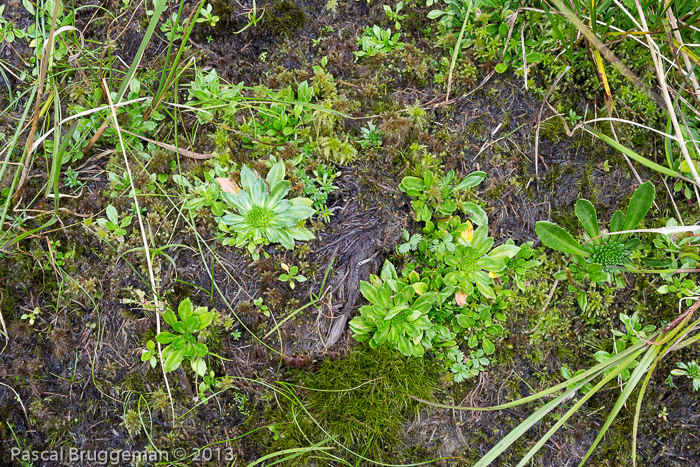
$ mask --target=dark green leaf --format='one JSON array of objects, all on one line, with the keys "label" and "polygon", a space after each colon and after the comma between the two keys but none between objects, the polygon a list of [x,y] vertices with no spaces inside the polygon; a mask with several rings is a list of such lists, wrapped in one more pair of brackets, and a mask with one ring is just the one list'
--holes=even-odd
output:
[{"label": "dark green leaf", "polygon": [[[575,205],[575,212],[585,230],[591,238],[597,237],[599,234],[599,228],[596,210],[590,201],[583,199],[579,199]],[[600,244],[600,239],[597,239],[596,244]]]},{"label": "dark green leaf", "polygon": [[544,245],[555,250],[565,253],[587,257],[591,256],[591,253],[587,251],[567,232],[562,228],[557,225],[547,221],[541,221],[536,223],[536,233]]}]

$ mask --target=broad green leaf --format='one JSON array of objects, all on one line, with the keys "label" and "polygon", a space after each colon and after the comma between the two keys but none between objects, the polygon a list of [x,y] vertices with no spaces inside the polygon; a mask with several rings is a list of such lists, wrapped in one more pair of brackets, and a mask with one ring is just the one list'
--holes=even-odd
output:
[{"label": "broad green leaf", "polygon": [[177,323],[177,318],[174,312],[170,309],[167,309],[163,314],[163,318],[166,323],[172,327]]},{"label": "broad green leaf", "polygon": [[490,258],[497,259],[511,258],[518,254],[521,248],[513,244],[503,244],[491,250],[488,255]]},{"label": "broad green leaf", "polygon": [[467,188],[471,188],[476,186],[480,184],[486,177],[486,173],[482,171],[477,171],[471,173],[464,178],[456,187],[457,190],[461,190]]},{"label": "broad green leaf", "polygon": [[489,339],[485,338],[482,341],[482,348],[487,355],[492,355],[495,351],[495,346]]},{"label": "broad green leaf", "polygon": [[[585,199],[579,199],[575,205],[575,212],[579,220],[590,237],[593,238],[599,236],[599,226],[596,211],[591,202]],[[600,239],[593,241],[597,244],[600,244]]]},{"label": "broad green leaf", "polygon": [[206,364],[202,358],[198,358],[190,361],[190,364],[193,371],[197,374],[202,377],[206,374]]},{"label": "broad green leaf", "polygon": [[164,344],[168,344],[175,340],[178,336],[169,332],[160,332],[156,337],[156,339],[159,343]]},{"label": "broad green leaf", "polygon": [[366,281],[360,281],[360,290],[363,296],[371,303],[375,304],[379,304],[379,300],[377,294],[376,288]]},{"label": "broad green leaf", "polygon": [[113,205],[109,204],[106,209],[106,214],[109,221],[116,225],[120,224],[119,223],[118,218],[118,213],[116,209]]},{"label": "broad green leaf", "polygon": [[280,182],[284,180],[285,174],[285,167],[283,161],[279,161],[272,167],[268,173],[266,180],[270,188],[277,186],[276,185]]},{"label": "broad green leaf", "polygon": [[187,318],[182,321],[185,325],[187,333],[190,334],[194,333],[199,327],[199,319],[196,315],[191,315],[186,317]]},{"label": "broad green leaf", "polygon": [[193,306],[191,301],[189,297],[184,300],[180,302],[178,309],[178,314],[183,322],[190,316],[192,315],[193,310]]},{"label": "broad green leaf", "polygon": [[625,218],[625,214],[619,210],[612,215],[610,222],[610,232],[616,232],[622,230],[622,226]]},{"label": "broad green leaf", "polygon": [[207,355],[208,353],[208,349],[206,345],[202,343],[195,343],[193,344],[193,348],[194,354],[198,357],[203,357]]},{"label": "broad green leaf", "polygon": [[184,352],[185,350],[184,347],[179,349],[175,349],[171,352],[169,354],[165,360],[163,367],[166,373],[174,371],[179,367],[184,357]]},{"label": "broad green leaf", "polygon": [[462,211],[473,220],[476,224],[481,225],[488,225],[488,217],[485,211],[478,205],[472,202],[464,202],[462,205]]},{"label": "broad green leaf", "polygon": [[415,177],[408,176],[404,177],[399,187],[404,191],[412,190],[423,191],[425,188],[423,181]]},{"label": "broad green leaf", "polygon": [[394,266],[389,260],[385,260],[381,271],[380,276],[382,280],[397,279],[398,277]]},{"label": "broad green leaf", "polygon": [[587,257],[591,256],[591,253],[585,250],[571,235],[558,225],[547,221],[541,221],[536,223],[536,233],[544,245],[555,250],[565,253]]},{"label": "broad green leaf", "polygon": [[542,60],[543,56],[541,53],[537,52],[532,52],[526,55],[526,60],[528,64],[534,63],[538,62]]},{"label": "broad green leaf", "polygon": [[[632,230],[636,228],[648,212],[653,202],[655,194],[655,189],[653,185],[649,180],[638,187],[633,194],[630,200],[627,212],[623,223],[622,230]],[[623,240],[627,238],[630,234],[621,235]]]},{"label": "broad green leaf", "polygon": [[207,327],[213,321],[215,313],[213,312],[202,312],[200,313],[199,314],[199,328],[197,329],[201,330]]}]

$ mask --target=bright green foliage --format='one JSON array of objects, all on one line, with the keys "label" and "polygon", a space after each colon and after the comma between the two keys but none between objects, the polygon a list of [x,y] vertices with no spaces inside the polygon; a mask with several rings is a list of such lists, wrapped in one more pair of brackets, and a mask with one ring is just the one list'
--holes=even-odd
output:
[{"label": "bright green foliage", "polygon": [[[680,269],[692,270],[697,268],[699,260],[698,251],[700,247],[700,238],[692,232],[682,232],[674,234],[659,234],[654,238],[651,253],[654,257],[647,258],[643,261],[650,267],[664,269],[668,271],[659,275],[666,283],[657,288],[657,292],[661,294],[674,294],[678,299],[695,296],[700,292],[700,287],[693,279],[694,275],[687,272],[675,272]],[[678,223],[673,217],[666,222],[666,228],[678,227]],[[686,300],[686,306],[691,306],[691,300]]]},{"label": "bright green foliage", "polygon": [[404,1],[399,1],[393,10],[389,5],[383,5],[384,10],[386,15],[388,19],[394,21],[394,25],[395,29],[400,30],[401,26],[400,22],[408,18],[408,15],[401,15],[399,14],[402,10],[404,6]]},{"label": "bright green foliage", "polygon": [[336,137],[319,137],[314,143],[315,146],[322,160],[340,165],[348,164],[354,161],[357,155],[357,149],[346,139],[343,141]]},{"label": "bright green foliage", "polygon": [[366,127],[361,127],[361,133],[363,138],[360,142],[362,148],[365,149],[371,146],[376,148],[381,147],[382,144],[383,132],[374,125],[372,121],[369,121]]},{"label": "bright green foliage", "polygon": [[278,93],[270,93],[270,100],[276,101],[268,105],[263,103],[258,110],[261,121],[256,123],[261,123],[265,135],[284,141],[296,139],[300,125],[310,124],[313,119],[313,113],[305,104],[311,103],[314,93],[313,87],[309,86],[306,80],[298,84],[296,92],[289,86]]},{"label": "bright green foliage", "polygon": [[[303,372],[305,390],[299,393],[299,398],[309,412],[328,434],[322,434],[317,426],[305,417],[304,412],[284,406],[275,421],[283,420],[287,421],[279,425],[284,434],[280,441],[286,447],[308,446],[308,440],[331,435],[343,446],[362,453],[366,458],[377,460],[383,459],[393,464],[397,462],[396,453],[392,447],[401,442],[401,434],[409,418],[416,413],[417,405],[411,396],[431,400],[439,385],[439,368],[429,359],[408,358],[385,346],[377,349],[362,345],[352,350],[339,360],[326,359],[317,372]],[[303,458],[300,462],[291,465],[309,466],[318,463],[313,460]],[[342,449],[333,452],[343,458],[347,453]],[[354,459],[351,463],[341,465],[357,465]]]},{"label": "bright green foliage", "polygon": [[692,379],[693,390],[696,391],[700,390],[700,367],[695,360],[687,363],[681,362],[677,363],[678,368],[671,371],[671,374],[675,376],[685,376],[690,379]]},{"label": "bright green foliage", "polygon": [[227,178],[230,170],[230,167],[215,163],[211,169],[204,173],[204,180],[194,177],[193,181],[191,182],[178,173],[172,176],[173,181],[185,191],[185,196],[188,200],[184,203],[183,208],[190,210],[191,214],[196,217],[203,207],[209,207],[214,216],[222,216],[224,212],[225,204],[221,197],[221,190],[220,186],[216,181],[217,177]]},{"label": "bright green foliage", "polygon": [[186,105],[203,108],[196,114],[200,123],[206,123],[211,121],[220,113],[230,117],[225,120],[232,120],[239,102],[243,100],[242,91],[243,86],[242,82],[235,86],[226,86],[222,84],[215,69],[212,69],[209,73],[205,74],[199,70],[195,76],[195,80],[191,82],[188,90],[189,94],[189,100]]},{"label": "bright green foliage", "polygon": [[372,56],[382,53],[384,54],[393,50],[404,48],[404,43],[400,41],[400,33],[392,34],[391,28],[384,30],[376,25],[371,28],[369,27],[365,28],[362,36],[357,40],[361,50],[354,52],[356,60],[361,57]]},{"label": "bright green foliage", "polygon": [[[165,346],[162,351],[163,361],[164,372],[171,372],[176,370],[184,360],[189,360],[192,370],[200,376],[206,375],[206,363],[204,359],[209,353],[207,345],[198,341],[197,335],[212,323],[215,313],[210,311],[205,307],[194,308],[192,303],[188,297],[179,304],[177,316],[171,309],[166,310],[163,316],[164,321],[173,329],[174,333],[162,331],[156,337],[156,341]],[[151,340],[147,345],[148,351],[142,355],[142,361],[150,361],[154,367],[155,346]]]},{"label": "bright green foliage", "polygon": [[3,15],[6,5],[0,5],[0,35],[7,43],[12,44],[16,38],[20,39],[24,38],[25,34],[24,30],[16,27],[14,23],[4,18]]},{"label": "bright green foliage", "polygon": [[281,267],[286,271],[285,273],[280,275],[279,279],[284,282],[288,282],[291,289],[295,289],[295,282],[304,282],[308,279],[303,275],[298,273],[299,271],[298,266],[289,266],[285,263],[281,263]]},{"label": "bright green foliage", "polygon": [[[544,245],[561,252],[572,255],[572,263],[570,269],[574,279],[578,281],[583,280],[587,276],[591,281],[601,284],[605,282],[621,287],[625,285],[619,270],[631,266],[631,253],[639,247],[640,242],[638,238],[631,238],[629,233],[602,236],[595,209],[588,200],[581,199],[576,203],[575,212],[585,231],[584,237],[586,241],[582,245],[562,228],[551,222],[541,221],[536,224],[536,233]],[[655,191],[652,182],[646,182],[638,187],[633,194],[626,213],[617,210],[610,220],[610,232],[630,231],[636,228],[645,216],[653,203]],[[585,292],[579,292],[578,302],[585,312]],[[567,279],[567,273],[562,272],[554,277],[561,280]],[[574,284],[570,285],[574,288],[579,288]]]},{"label": "bright green foliage", "polygon": [[296,241],[312,240],[315,236],[303,226],[303,222],[314,214],[315,210],[311,206],[311,199],[299,197],[289,200],[285,198],[290,188],[290,182],[285,180],[285,165],[281,161],[272,166],[265,181],[245,165],[241,171],[241,190],[237,193],[222,193],[223,199],[229,207],[234,208],[238,213],[229,213],[219,218],[219,230],[232,236],[225,238],[224,244],[240,247],[245,246],[254,259],[258,259],[261,247],[271,243],[279,243],[287,249],[293,249]]},{"label": "bright green foliage", "polygon": [[468,295],[473,295],[475,286],[484,297],[495,299],[496,295],[492,287],[494,274],[504,272],[506,266],[505,259],[515,256],[519,252],[520,248],[514,245],[505,244],[492,249],[494,242],[493,238],[487,236],[488,225],[483,225],[474,230],[471,240],[468,235],[459,237],[454,251],[449,253],[445,254],[445,262],[447,266],[444,276],[444,282],[449,285],[455,285]]},{"label": "bright green foliage", "polygon": [[451,365],[450,369],[454,375],[454,381],[458,383],[479,375],[490,362],[489,358],[485,357],[485,350],[478,350],[474,352],[468,357],[465,358],[462,352],[456,349],[456,353],[449,359],[455,362]]},{"label": "bright green foliage", "polygon": [[[413,177],[405,177],[400,188],[414,198],[413,205],[421,213],[416,217],[427,219],[422,234],[403,233],[405,243],[398,245],[397,252],[407,256],[408,261],[399,278],[393,266],[387,260],[382,270],[381,279],[374,277],[370,283],[363,282],[360,289],[371,305],[362,307],[360,315],[350,322],[356,340],[369,341],[371,346],[377,347],[386,342],[406,355],[421,356],[427,350],[433,350],[440,359],[444,360],[458,383],[477,374],[491,361],[487,357],[495,352],[494,340],[505,334],[501,322],[505,321],[506,298],[511,292],[497,292],[494,279],[507,271],[509,262],[518,267],[521,275],[538,263],[531,260],[532,250],[515,260],[521,249],[511,241],[494,248],[494,239],[488,236],[488,227],[485,212],[477,229],[468,221],[462,221],[459,216],[449,216],[459,208],[453,197],[453,192],[478,185],[485,176],[482,172],[473,173],[457,184],[452,171],[442,180],[436,182],[432,173],[428,172],[423,180]],[[458,346],[458,337],[462,337],[470,350],[467,356]],[[452,202],[447,206],[443,203],[446,199]]]},{"label": "bright green foliage", "polygon": [[435,298],[433,293],[425,293],[427,285],[421,282],[412,285],[400,280],[393,265],[386,260],[379,277],[372,276],[370,282],[362,281],[360,285],[362,294],[371,303],[360,308],[360,314],[349,323],[355,340],[362,342],[368,341],[371,348],[377,348],[386,342],[407,356],[422,357],[426,347],[430,346],[429,339],[424,344],[425,331],[431,328],[431,322],[426,316],[431,307]]},{"label": "bright green foliage", "polygon": [[412,198],[411,204],[416,212],[415,217],[417,221],[431,221],[434,213],[439,217],[451,216],[457,209],[472,216],[476,223],[483,225],[487,223],[486,213],[476,204],[469,202],[459,202],[455,198],[457,192],[468,188],[476,187],[487,175],[483,172],[474,172],[468,175],[461,181],[457,182],[454,171],[449,171],[444,178],[438,178],[430,171],[425,172],[423,179],[415,177],[404,177],[398,188]]},{"label": "bright green foliage", "polygon": [[[650,334],[654,332],[656,327],[652,325],[642,325],[639,315],[636,311],[631,317],[625,314],[620,314],[620,319],[624,326],[623,331],[613,329],[612,331],[616,338],[613,345],[613,353],[602,350],[595,353],[595,359],[599,362],[604,362],[608,360],[614,355],[624,352],[628,347],[637,343],[641,340],[646,340]],[[620,379],[625,382],[631,375],[630,370],[636,367],[638,361],[634,361],[625,369],[620,374]]]},{"label": "bright green foliage", "polygon": [[110,204],[107,206],[106,211],[107,219],[101,218],[97,220],[97,224],[117,236],[122,237],[127,234],[126,228],[132,223],[132,216],[126,216],[119,220],[119,215],[115,207]]},{"label": "bright green foliage", "polygon": [[27,320],[30,326],[33,326],[38,317],[41,312],[41,308],[37,307],[35,307],[35,308],[27,313],[21,315],[20,319],[23,320]]},{"label": "bright green foliage", "polygon": [[297,175],[304,185],[302,194],[313,202],[313,207],[324,222],[328,222],[333,211],[327,207],[328,195],[339,188],[332,183],[341,174],[325,164],[319,164],[313,171],[313,177],[309,176],[302,169],[297,170]]},{"label": "bright green foliage", "polygon": [[[596,352],[594,356],[595,360],[600,363],[606,362],[612,358],[617,356],[642,340],[647,340],[650,334],[654,332],[656,327],[652,325],[642,325],[639,315],[635,312],[631,317],[625,314],[620,314],[619,317],[623,324],[623,332],[613,328],[612,332],[615,337],[612,347],[612,352],[601,350]],[[623,369],[609,369],[606,374],[619,370],[619,379],[624,382],[630,378],[631,372],[638,364],[638,360],[633,360]],[[573,373],[567,367],[562,367],[560,371],[562,375],[565,379],[570,379],[583,373],[586,370],[580,369]],[[588,383],[581,390],[582,394],[586,394],[593,388],[593,384]],[[575,386],[575,384],[568,387],[571,388]]]},{"label": "bright green foliage", "polygon": [[[534,268],[540,265],[540,261],[536,259],[533,259],[535,252],[533,248],[533,242],[528,242],[520,245],[520,251],[514,256],[510,258],[506,258],[505,262],[508,269],[513,271],[513,275],[515,283],[520,290],[524,292],[526,291],[526,285],[524,282],[528,269]],[[505,244],[515,244],[510,238]]]},{"label": "bright green foliage", "polygon": [[[362,293],[370,302],[350,324],[356,340],[370,340],[370,345],[378,346],[387,341],[406,355],[419,356],[431,349],[453,374],[456,382],[475,376],[488,364],[496,348],[494,340],[502,337],[505,331],[501,324],[506,318],[507,298],[513,293],[500,287],[494,279],[509,272],[508,265],[516,266],[519,272],[512,271],[517,280],[538,263],[532,259],[532,247],[520,257],[521,248],[511,241],[494,248],[494,239],[488,236],[488,218],[477,205],[454,199],[457,191],[477,186],[486,176],[483,172],[472,173],[460,182],[451,170],[443,179],[436,179],[432,172],[426,172],[423,178],[405,177],[399,188],[413,198],[412,203],[417,212],[416,219],[426,221],[422,233],[403,232],[404,243],[397,246],[397,253],[405,256],[406,262],[399,279],[391,263],[385,263],[381,279],[362,284]],[[478,229],[454,214],[458,209],[469,213],[479,224]],[[461,340],[470,349],[467,355],[458,347]]]}]

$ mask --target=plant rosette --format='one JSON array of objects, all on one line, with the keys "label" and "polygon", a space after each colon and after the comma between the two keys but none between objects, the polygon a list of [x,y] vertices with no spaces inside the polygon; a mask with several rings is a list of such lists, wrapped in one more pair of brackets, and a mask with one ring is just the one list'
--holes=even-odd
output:
[{"label": "plant rosette", "polygon": [[[577,278],[582,278],[587,274],[593,282],[600,283],[607,282],[619,287],[624,285],[624,281],[620,276],[620,271],[631,266],[631,253],[639,247],[641,241],[637,238],[630,238],[630,232],[614,235],[601,235],[596,211],[591,202],[585,199],[579,199],[575,206],[575,212],[585,231],[583,245],[576,240],[565,230],[556,224],[542,220],[536,224],[536,233],[544,245],[561,252],[572,255],[572,270]],[[632,195],[626,214],[619,210],[614,213],[610,221],[610,233],[635,230],[649,210],[654,200],[655,189],[651,182],[646,182],[638,187]],[[560,272],[557,279],[566,279],[566,273]]]},{"label": "plant rosette", "polygon": [[371,303],[360,308],[360,314],[350,321],[350,327],[354,338],[361,342],[369,341],[369,346],[376,349],[387,342],[406,356],[423,357],[426,348],[431,348],[431,343],[425,334],[433,325],[428,317],[428,313],[433,305],[435,294],[427,291],[427,284],[420,282],[409,284],[398,278],[395,268],[389,261],[385,262],[379,277],[372,275],[369,282],[363,280],[360,284],[361,293]]},{"label": "plant rosette", "polygon": [[468,228],[461,233],[457,242],[455,251],[445,255],[445,262],[447,266],[444,277],[444,282],[448,285],[458,286],[468,297],[474,293],[475,288],[485,297],[495,299],[496,293],[493,288],[493,279],[506,269],[506,259],[514,257],[521,248],[513,244],[504,244],[492,249],[494,242],[493,238],[487,236],[488,225],[482,225],[474,230]]},{"label": "plant rosette", "polygon": [[222,196],[227,205],[235,209],[237,213],[230,212],[219,218],[219,230],[232,236],[225,239],[224,244],[245,247],[255,260],[258,260],[262,246],[272,243],[278,243],[288,250],[293,250],[296,241],[305,241],[315,239],[313,233],[303,226],[305,220],[311,217],[316,211],[311,207],[312,203],[310,199],[301,197],[286,199],[291,186],[289,181],[285,180],[285,169],[283,161],[279,161],[270,169],[265,181],[245,165],[241,171],[241,189],[236,193],[223,192]]},{"label": "plant rosette", "polygon": [[[212,323],[215,313],[204,307],[194,308],[192,303],[188,297],[179,304],[177,316],[171,309],[166,310],[163,316],[164,321],[176,332],[160,332],[156,337],[156,341],[166,346],[162,351],[163,359],[163,366],[166,373],[174,371],[179,367],[184,360],[189,360],[193,371],[201,376],[206,375],[206,364],[204,359],[209,353],[207,345],[197,341],[197,335]],[[142,356],[142,360],[150,360],[154,351],[154,346],[149,346],[149,351]]]},{"label": "plant rosette", "polygon": [[422,179],[410,176],[404,177],[398,188],[412,198],[411,204],[415,211],[415,220],[428,222],[434,217],[443,217],[451,216],[455,211],[459,210],[471,216],[476,223],[482,225],[488,222],[486,214],[481,207],[474,203],[455,200],[455,193],[462,190],[475,187],[483,181],[487,175],[483,172],[473,172],[460,181],[456,181],[454,171],[449,171],[444,178],[436,178],[431,171],[427,171]]}]

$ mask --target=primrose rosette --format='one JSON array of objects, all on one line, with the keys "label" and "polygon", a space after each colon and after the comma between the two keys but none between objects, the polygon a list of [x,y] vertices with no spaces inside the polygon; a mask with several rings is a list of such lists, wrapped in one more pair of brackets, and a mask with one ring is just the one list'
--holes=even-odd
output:
[{"label": "primrose rosette", "polygon": [[420,288],[399,280],[393,265],[386,261],[379,277],[371,276],[371,282],[362,281],[360,286],[362,294],[371,303],[360,308],[360,315],[351,320],[350,325],[354,338],[361,342],[369,341],[371,347],[376,348],[388,342],[393,347],[406,356],[423,357],[426,348],[431,348],[430,340],[426,338],[425,332],[432,328],[432,324],[427,315],[433,305],[434,293],[419,293]]}]

